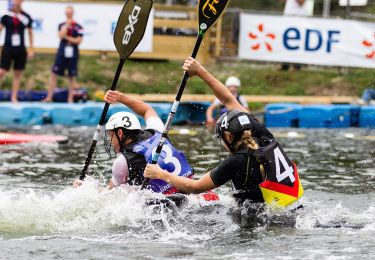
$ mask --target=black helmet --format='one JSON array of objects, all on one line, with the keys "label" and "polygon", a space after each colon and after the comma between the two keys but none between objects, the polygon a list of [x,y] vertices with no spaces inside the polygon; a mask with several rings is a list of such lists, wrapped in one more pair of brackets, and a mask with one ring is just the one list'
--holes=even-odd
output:
[{"label": "black helmet", "polygon": [[[216,124],[216,133],[226,144],[231,151],[234,152],[234,147],[233,149],[234,144],[238,141],[241,136],[242,132],[246,130],[251,130],[251,114],[236,109],[227,112],[222,115],[218,120]],[[230,144],[223,136],[225,131],[231,132],[234,136],[234,140]]]}]

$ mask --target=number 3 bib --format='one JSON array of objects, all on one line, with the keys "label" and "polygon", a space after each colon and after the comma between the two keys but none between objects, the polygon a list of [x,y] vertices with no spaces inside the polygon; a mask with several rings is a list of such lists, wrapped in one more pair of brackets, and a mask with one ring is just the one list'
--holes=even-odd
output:
[{"label": "number 3 bib", "polygon": [[[184,154],[180,151],[174,148],[168,139],[167,139],[164,145],[158,161],[158,165],[163,169],[166,170],[172,174],[185,177],[192,177],[193,173],[193,170],[189,164]],[[135,145],[133,149],[133,152],[143,155],[147,163],[151,163],[153,155],[155,151],[162,134],[157,132],[153,136],[146,140],[142,142]],[[150,180],[151,189],[155,192],[165,192],[173,187],[164,181],[155,179],[156,180]]]}]

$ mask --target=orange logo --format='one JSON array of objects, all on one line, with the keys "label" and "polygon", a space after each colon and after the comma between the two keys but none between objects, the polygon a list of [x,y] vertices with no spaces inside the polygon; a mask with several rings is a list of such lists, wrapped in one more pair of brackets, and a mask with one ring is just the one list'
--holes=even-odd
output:
[{"label": "orange logo", "polygon": [[[370,59],[374,58],[375,56],[375,50],[374,46],[375,44],[374,40],[371,41],[367,40],[363,40],[362,43],[365,47],[371,48],[372,51],[366,54],[365,56]],[[373,38],[375,39],[375,34],[374,32]]]},{"label": "orange logo", "polygon": [[208,15],[211,14],[216,15],[217,13],[217,9],[216,11],[215,5],[216,5],[221,1],[219,0],[207,0],[205,4],[203,5],[202,10],[203,15],[207,18],[211,18],[212,17]]},{"label": "orange logo", "polygon": [[264,31],[264,27],[263,23],[260,23],[258,26],[258,32],[257,34],[250,32],[248,35],[249,38],[253,41],[254,41],[254,44],[251,46],[252,50],[256,51],[260,49],[262,43],[265,45],[266,49],[270,52],[272,52],[273,48],[271,44],[268,40],[275,40],[276,38],[274,34],[272,33],[265,33]]}]

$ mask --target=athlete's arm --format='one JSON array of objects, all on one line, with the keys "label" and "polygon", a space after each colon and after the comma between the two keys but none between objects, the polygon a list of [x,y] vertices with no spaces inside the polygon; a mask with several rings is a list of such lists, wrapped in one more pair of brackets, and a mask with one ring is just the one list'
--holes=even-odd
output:
[{"label": "athlete's arm", "polygon": [[0,36],[3,28],[3,26],[0,22]]},{"label": "athlete's arm", "polygon": [[234,109],[238,109],[245,112],[247,111],[237,100],[228,89],[228,88],[217,79],[204,68],[198,61],[191,57],[184,61],[183,70],[188,72],[190,76],[198,76],[205,81],[212,90],[217,98],[230,110]]},{"label": "athlete's arm", "polygon": [[67,32],[68,28],[66,24],[64,25],[60,25],[59,31],[58,33],[59,37],[61,40],[65,39],[66,35],[67,37]]},{"label": "athlete's arm", "polygon": [[116,103],[121,103],[127,106],[137,114],[141,116],[146,120],[151,117],[158,117],[158,116],[154,109],[150,106],[144,102],[134,98],[126,95],[118,91],[114,91],[108,90],[104,98],[106,102],[111,104]]},{"label": "athlete's arm", "polygon": [[217,106],[216,105],[214,102],[212,103],[211,104],[206,111],[206,120],[208,124],[210,124],[214,122],[213,116],[213,112]]},{"label": "athlete's arm", "polygon": [[32,28],[28,28],[29,39],[29,43],[28,54],[29,58],[35,57],[34,56],[34,45],[33,30]]},{"label": "athlete's arm", "polygon": [[172,174],[165,170],[161,169],[159,165],[155,164],[148,164],[145,169],[144,176],[146,178],[155,179],[159,179],[164,181],[170,184],[174,187],[181,191],[188,193],[201,193],[213,189],[217,187],[213,182],[211,178],[210,173],[207,173],[197,180],[179,176]]},{"label": "athlete's arm", "polygon": [[65,39],[72,44],[76,45],[80,45],[82,41],[83,36],[82,38],[82,36],[76,37],[66,36]]}]

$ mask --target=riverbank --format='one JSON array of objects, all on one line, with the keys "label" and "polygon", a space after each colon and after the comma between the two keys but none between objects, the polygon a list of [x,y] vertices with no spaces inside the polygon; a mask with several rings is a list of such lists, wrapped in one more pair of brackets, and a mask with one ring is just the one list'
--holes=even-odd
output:
[{"label": "riverbank", "polygon": [[[245,95],[276,95],[299,96],[360,96],[363,90],[374,81],[374,70],[368,69],[346,69],[315,67],[304,67],[299,71],[294,70],[281,72],[279,64],[258,64],[248,62],[216,62],[205,65],[216,77],[223,81],[230,75],[234,75],[240,78],[242,82],[241,93]],[[181,69],[181,62],[152,61],[140,61],[128,60],[125,65],[117,87],[118,90],[129,93],[144,94],[148,93],[157,94],[174,94],[179,86],[183,73]],[[100,90],[104,91],[110,87],[118,61],[118,57],[109,57],[103,58],[96,56],[81,56],[79,67],[78,86],[88,88],[90,98],[94,98],[95,91]],[[54,59],[54,55],[42,54],[37,54],[35,58],[29,62],[22,83],[23,89],[47,89],[50,74],[50,69]],[[191,78],[185,90],[185,94],[211,94],[209,89],[200,78]],[[11,72],[3,82],[1,89],[10,89],[12,76]],[[58,86],[66,86],[67,81],[59,77]]]}]

